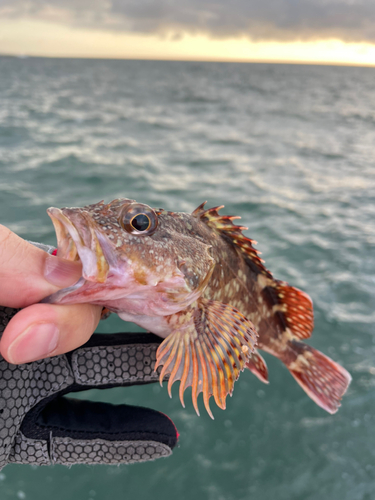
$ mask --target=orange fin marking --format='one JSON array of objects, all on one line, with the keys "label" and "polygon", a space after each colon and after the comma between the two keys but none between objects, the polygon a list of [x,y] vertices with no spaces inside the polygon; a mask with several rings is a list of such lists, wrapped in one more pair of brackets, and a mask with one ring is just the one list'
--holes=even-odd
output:
[{"label": "orange fin marking", "polygon": [[304,292],[291,286],[287,283],[282,281],[276,281],[276,287],[275,285],[279,303],[282,307],[286,322],[286,326],[290,329],[293,335],[300,339],[306,339],[310,337],[314,327],[313,304],[311,298]]},{"label": "orange fin marking", "polygon": [[200,416],[197,400],[198,393],[199,371],[198,356],[197,358],[196,348],[195,350],[191,341],[190,347],[192,351],[192,372],[193,376],[192,385],[192,402],[195,410],[198,416]]},{"label": "orange fin marking", "polygon": [[268,371],[267,366],[263,358],[258,351],[254,351],[247,360],[246,367],[248,369],[255,375],[257,376],[260,381],[267,384],[269,383],[268,378]]},{"label": "orange fin marking", "polygon": [[218,395],[221,402],[221,404],[225,406],[225,396],[230,392],[229,385],[229,379],[227,375],[228,357],[226,345],[225,342],[223,348],[223,343],[220,338],[220,334],[217,334],[216,330],[212,324],[211,329],[207,329],[207,337],[204,337],[205,342],[209,341],[211,345],[210,350],[211,356],[216,363],[216,367],[218,372],[219,378],[218,385],[217,387],[219,391]]},{"label": "orange fin marking", "polygon": [[205,201],[199,205],[192,213],[193,216],[196,217],[200,217],[201,214],[205,212],[204,207],[206,205],[207,201]]},{"label": "orange fin marking", "polygon": [[[172,397],[171,388],[172,390],[173,381],[181,365],[181,361],[184,354],[184,350],[182,345],[180,345],[176,344],[172,351],[171,355],[171,359],[173,359],[173,355],[175,358],[174,363],[175,363],[169,378],[168,383],[168,393],[170,398]],[[167,365],[163,365],[167,368],[164,369],[167,369],[169,367]]]},{"label": "orange fin marking", "polygon": [[206,362],[207,361],[203,353],[202,344],[200,343],[196,343],[196,348],[200,362],[200,364],[202,371],[202,380],[199,380],[199,382],[203,386],[199,387],[199,392],[202,391],[203,395],[204,404],[207,412],[212,419],[214,418],[210,409],[209,404],[209,399],[213,393],[212,388],[211,376],[211,372],[210,367],[207,367]]},{"label": "orange fin marking", "polygon": [[186,385],[189,373],[190,361],[190,353],[188,349],[184,346],[184,350],[185,358],[183,362],[183,370],[180,382],[179,393],[180,400],[183,407],[185,408],[185,406],[183,397],[184,391],[187,386],[188,385]]},{"label": "orange fin marking", "polygon": [[341,405],[340,400],[345,393],[351,381],[351,376],[345,369],[328,357],[310,346],[297,341],[291,341],[287,343],[291,348],[296,356],[295,360],[287,365],[292,375],[314,402],[331,414],[335,413]]},{"label": "orange fin marking", "polygon": [[255,241],[242,234],[242,230],[248,229],[244,226],[238,226],[233,224],[232,220],[240,218],[236,216],[222,216],[218,213],[220,209],[224,207],[223,205],[204,210],[205,202],[192,212],[193,216],[200,219],[222,236],[226,237],[256,266],[258,272],[263,274],[269,278],[272,278],[272,274],[267,270],[263,264],[264,262],[259,256],[260,252],[253,247]]},{"label": "orange fin marking", "polygon": [[[225,356],[225,352],[221,351],[216,340],[212,335],[211,331],[209,330],[206,337],[204,337],[205,344],[207,345],[207,349],[210,354],[212,359],[212,363],[215,368],[215,371],[213,371],[213,377],[215,378],[215,382],[213,382],[213,393],[216,404],[223,410],[226,408],[225,398],[228,391],[228,382],[224,374],[225,369],[221,358]],[[216,377],[214,376],[216,371]]]},{"label": "orange fin marking", "polygon": [[[217,369],[216,367],[219,362],[219,359],[215,351],[215,349],[210,342],[209,337],[204,337],[204,341],[202,344],[202,348],[205,354],[207,362],[209,363],[210,368],[210,372],[212,380],[211,389],[216,403],[221,409],[225,409],[225,400],[224,404],[220,397],[218,389],[221,385],[221,379],[219,382],[218,377]],[[218,376],[222,375],[221,371]]]},{"label": "orange fin marking", "polygon": [[111,314],[111,312],[108,308],[104,307],[103,308],[101,312],[101,315],[100,320],[104,320],[108,318]]},{"label": "orange fin marking", "polygon": [[[179,396],[183,405],[183,395],[186,388],[192,385],[192,403],[199,416],[198,401],[198,396],[202,391],[204,404],[209,415],[213,418],[209,405],[210,396],[214,396],[215,401],[220,408],[225,408],[225,399],[228,394],[232,394],[234,383],[244,369],[250,355],[254,350],[257,335],[251,322],[246,319],[238,310],[229,305],[205,299],[200,299],[183,312],[170,316],[169,322],[174,331],[159,346],[156,356],[157,360],[155,369],[164,364],[160,377],[160,382],[165,375],[170,374],[168,385],[169,394],[174,381],[180,380]],[[184,313],[186,322],[180,319]]]},{"label": "orange fin marking", "polygon": [[159,363],[157,358],[155,366],[155,372],[160,365],[164,364],[159,377],[160,383],[162,386],[162,382],[169,366],[173,362],[173,358],[178,346],[172,343],[170,338],[168,336],[167,339],[159,346],[158,351],[162,347],[164,348],[159,352],[160,358],[164,360],[163,363]]},{"label": "orange fin marking", "polygon": [[[214,343],[221,354],[221,361],[223,366],[225,377],[225,390],[221,384],[221,399],[225,401],[226,394],[232,394],[234,383],[238,378],[240,373],[244,368],[248,356],[254,347],[256,333],[251,323],[236,309],[228,305],[213,301],[206,301],[211,306],[207,309],[206,316],[208,321],[212,326],[209,333],[215,337]],[[236,331],[238,335],[230,335],[231,329]],[[252,343],[252,348],[248,350],[248,342]],[[250,325],[251,333],[248,329]],[[244,351],[241,349],[244,345]]]},{"label": "orange fin marking", "polygon": [[228,334],[225,330],[225,326],[219,324],[219,322],[213,321],[214,326],[220,331],[221,335],[222,336],[218,336],[218,340],[221,345],[222,349],[225,354],[224,361],[227,373],[228,383],[230,386],[229,394],[231,394],[233,389],[234,381],[238,379],[241,369],[242,365],[243,365],[242,361],[246,363],[246,358],[242,359],[243,354],[241,350],[242,349],[238,349],[238,344],[231,339]]}]

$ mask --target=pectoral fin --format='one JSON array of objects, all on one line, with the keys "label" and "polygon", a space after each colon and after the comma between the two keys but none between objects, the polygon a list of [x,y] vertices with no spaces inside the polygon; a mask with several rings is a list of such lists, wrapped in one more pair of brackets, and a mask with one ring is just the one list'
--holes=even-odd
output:
[{"label": "pectoral fin", "polygon": [[199,416],[197,400],[199,393],[203,393],[204,404],[209,415],[213,418],[209,405],[209,398],[213,395],[216,403],[220,408],[225,409],[225,400],[227,395],[232,394],[234,383],[238,378],[241,371],[243,371],[256,343],[257,334],[251,322],[236,309],[229,305],[206,299],[200,299],[187,309],[168,318],[173,331],[158,348],[156,367],[164,365],[160,374],[161,383],[166,374],[170,374],[168,385],[168,391],[171,396],[171,387],[176,380],[180,380],[179,396],[184,407],[183,395],[186,388],[192,385],[192,399],[195,410]]}]

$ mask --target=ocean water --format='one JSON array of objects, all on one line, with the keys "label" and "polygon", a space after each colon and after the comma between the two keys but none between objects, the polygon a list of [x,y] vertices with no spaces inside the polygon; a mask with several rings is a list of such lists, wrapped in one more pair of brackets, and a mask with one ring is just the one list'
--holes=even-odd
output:
[{"label": "ocean water", "polygon": [[[170,210],[191,211],[206,199],[211,206],[224,204],[226,214],[240,215],[273,275],[307,291],[314,300],[316,328],[309,343],[345,366],[354,379],[338,413],[331,416],[314,405],[278,360],[265,355],[270,370],[270,385],[264,386],[249,371],[242,374],[224,412],[214,407],[214,422],[204,412],[197,418],[190,402],[182,409],[175,386],[172,399],[157,385],[88,393],[91,399],[149,406],[169,414],[180,432],[179,446],[171,457],[151,463],[114,467],[106,466],[42,467],[8,465],[0,474],[0,500],[23,499],[32,500],[183,499],[206,500],[369,500],[375,498],[375,224],[375,69],[286,65],[132,61],[21,59],[2,57],[0,61],[0,222],[25,238],[54,244],[54,231],[45,210],[50,206],[75,206],[123,196]],[[135,330],[113,316],[99,327],[100,331]]]}]

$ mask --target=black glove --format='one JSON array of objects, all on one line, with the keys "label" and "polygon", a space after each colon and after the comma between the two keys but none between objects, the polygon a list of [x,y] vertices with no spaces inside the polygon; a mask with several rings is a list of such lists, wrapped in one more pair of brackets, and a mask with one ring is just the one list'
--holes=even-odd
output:
[{"label": "black glove", "polygon": [[[152,409],[78,400],[63,397],[66,393],[94,388],[101,389],[150,383],[158,381],[158,375],[154,370],[157,349],[162,339],[150,334],[138,334],[122,333],[113,335],[105,334],[96,334],[83,346],[67,354],[21,365],[11,365],[0,356],[0,469],[8,463],[14,463],[48,465],[56,463],[70,465],[78,463],[93,464],[112,464],[142,462],[170,455],[177,442],[178,434],[173,422],[166,416]],[[10,319],[18,310],[0,307],[0,337]]]}]

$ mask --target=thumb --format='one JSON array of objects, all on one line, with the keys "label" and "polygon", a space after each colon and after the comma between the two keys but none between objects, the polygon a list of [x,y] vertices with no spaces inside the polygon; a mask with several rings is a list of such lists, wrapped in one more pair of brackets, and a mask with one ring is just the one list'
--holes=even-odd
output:
[{"label": "thumb", "polygon": [[44,297],[62,288],[72,285],[83,275],[80,262],[73,262],[53,256],[27,242],[0,224],[0,304],[8,307],[21,308],[40,301]]}]

